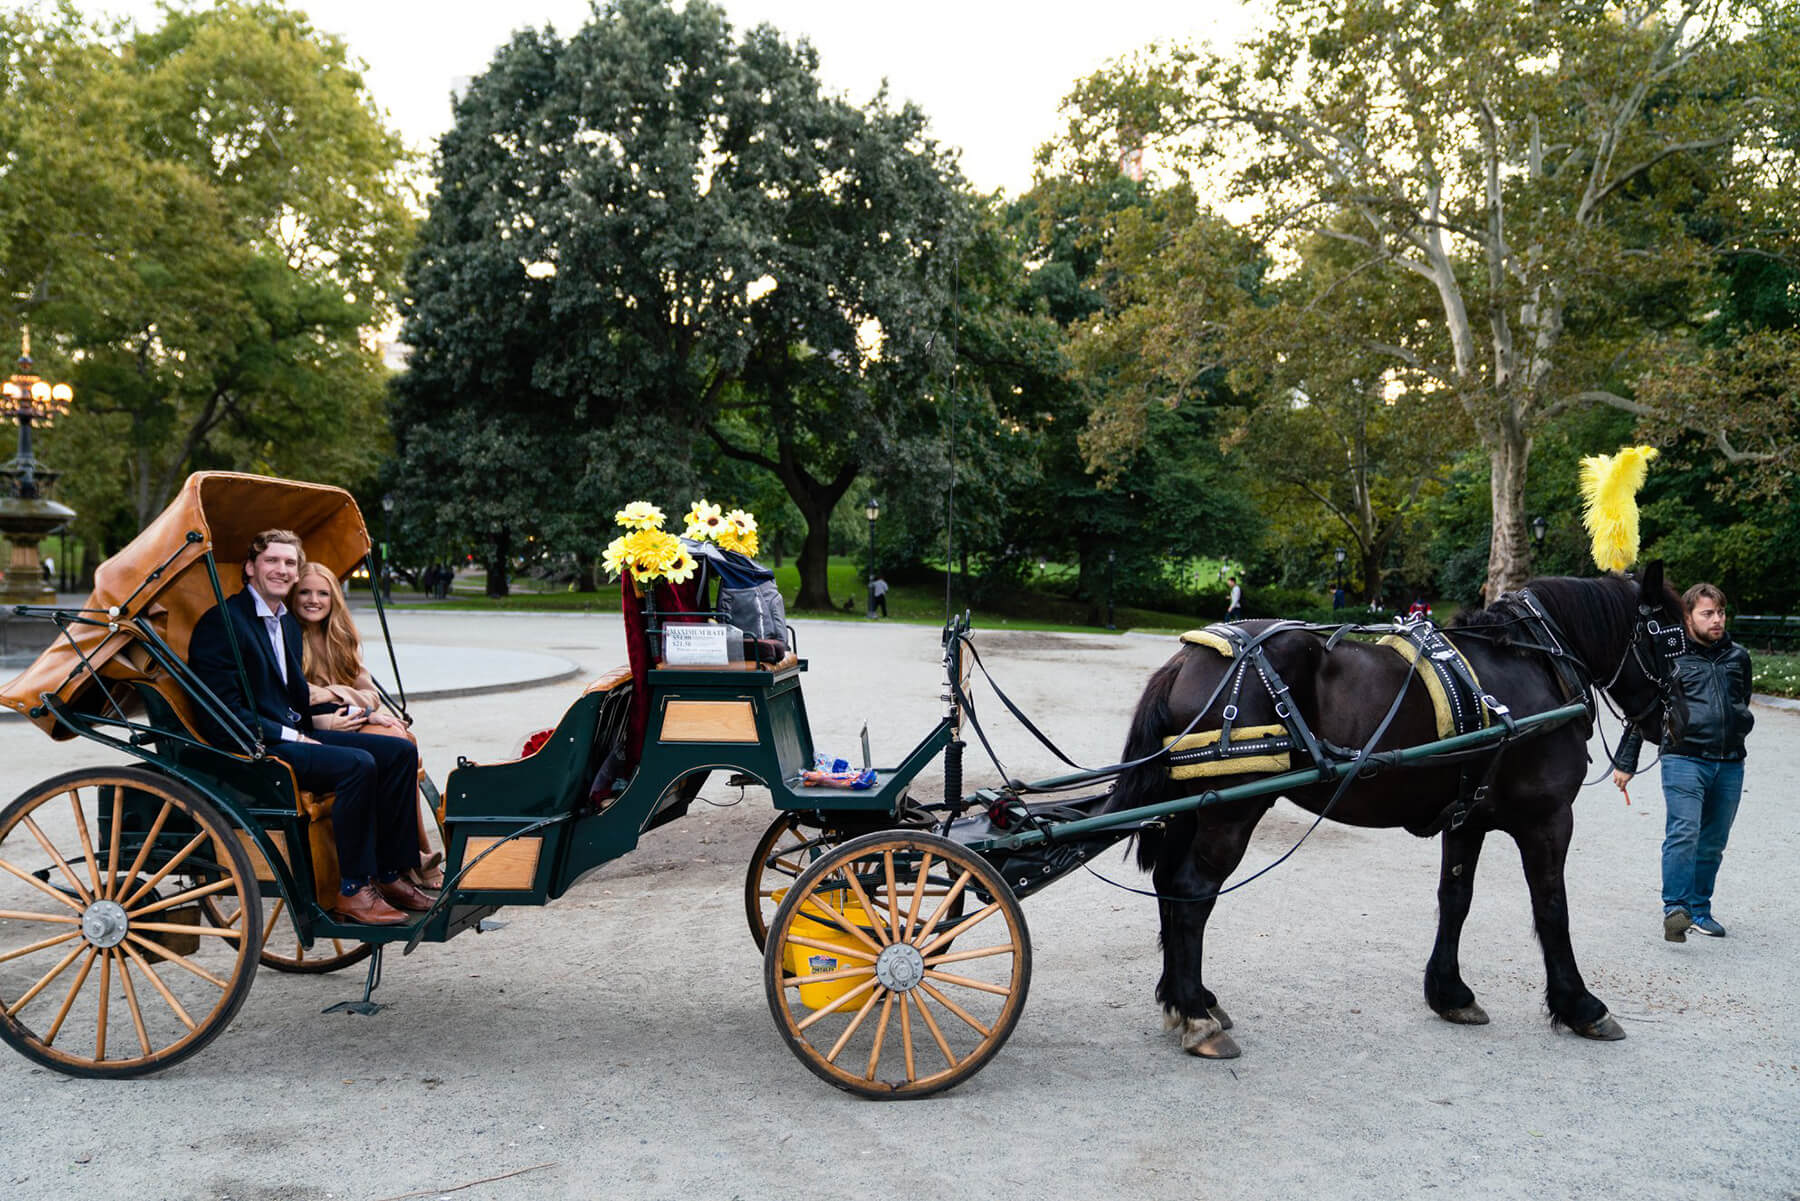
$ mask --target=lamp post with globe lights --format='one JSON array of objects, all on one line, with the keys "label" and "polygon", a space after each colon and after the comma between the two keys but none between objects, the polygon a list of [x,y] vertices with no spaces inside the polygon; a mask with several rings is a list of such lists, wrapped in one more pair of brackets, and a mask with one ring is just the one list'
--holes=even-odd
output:
[{"label": "lamp post with globe lights", "polygon": [[11,542],[11,552],[0,582],[0,602],[8,605],[54,603],[54,593],[43,577],[38,545],[42,538],[73,520],[76,512],[47,496],[59,475],[36,459],[32,439],[33,428],[50,428],[56,418],[68,415],[74,394],[69,384],[44,380],[33,371],[28,328],[22,332],[21,349],[16,372],[0,384],[0,416],[12,420],[18,427],[17,455],[11,463],[0,470],[7,483],[0,493],[0,536]]}]

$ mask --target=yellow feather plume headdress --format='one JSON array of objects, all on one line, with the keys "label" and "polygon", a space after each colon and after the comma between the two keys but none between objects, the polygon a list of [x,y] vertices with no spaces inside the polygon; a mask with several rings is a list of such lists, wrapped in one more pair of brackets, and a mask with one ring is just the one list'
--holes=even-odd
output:
[{"label": "yellow feather plume headdress", "polygon": [[1583,520],[1592,540],[1592,558],[1601,571],[1623,571],[1636,561],[1639,550],[1639,517],[1636,496],[1646,477],[1648,464],[1659,453],[1654,447],[1642,445],[1621,449],[1617,454],[1589,456],[1581,460],[1580,486],[1584,504]]}]

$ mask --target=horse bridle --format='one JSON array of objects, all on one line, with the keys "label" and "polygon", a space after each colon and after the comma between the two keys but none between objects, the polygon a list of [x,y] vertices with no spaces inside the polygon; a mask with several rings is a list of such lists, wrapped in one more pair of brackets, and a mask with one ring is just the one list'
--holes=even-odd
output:
[{"label": "horse bridle", "polygon": [[1688,650],[1684,624],[1664,626],[1657,619],[1657,609],[1641,602],[1637,607],[1638,617],[1627,649],[1630,654],[1622,656],[1613,676],[1602,688],[1609,689],[1619,679],[1628,658],[1636,663],[1640,671],[1655,685],[1657,696],[1639,713],[1625,715],[1625,720],[1635,726],[1660,704],[1663,709],[1663,729],[1665,738],[1672,736],[1671,721],[1674,706],[1675,680],[1674,661]]}]

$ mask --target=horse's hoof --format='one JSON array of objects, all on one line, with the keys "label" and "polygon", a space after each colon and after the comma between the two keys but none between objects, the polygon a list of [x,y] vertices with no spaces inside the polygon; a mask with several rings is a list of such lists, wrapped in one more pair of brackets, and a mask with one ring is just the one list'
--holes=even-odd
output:
[{"label": "horse's hoof", "polygon": [[1626,1038],[1626,1031],[1609,1013],[1605,1013],[1598,1019],[1592,1023],[1572,1027],[1575,1033],[1585,1038],[1602,1041],[1616,1041]]},{"label": "horse's hoof", "polygon": [[1478,1004],[1472,1002],[1465,1006],[1439,1011],[1439,1016],[1445,1020],[1454,1024],[1469,1025],[1487,1025],[1491,1019]]},{"label": "horse's hoof", "polygon": [[1241,1050],[1234,1040],[1224,1031],[1220,1022],[1212,1017],[1187,1019],[1183,1023],[1182,1048],[1190,1054],[1208,1059],[1231,1059],[1241,1055]]},{"label": "horse's hoof", "polygon": [[1207,1009],[1211,1017],[1219,1023],[1221,1029],[1227,1031],[1231,1030],[1234,1024],[1229,1014],[1216,1004]]}]

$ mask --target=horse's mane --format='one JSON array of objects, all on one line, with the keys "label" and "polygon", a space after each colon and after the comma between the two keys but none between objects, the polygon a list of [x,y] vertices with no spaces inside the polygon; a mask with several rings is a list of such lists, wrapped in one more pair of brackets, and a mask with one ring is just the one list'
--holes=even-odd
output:
[{"label": "horse's mane", "polygon": [[[1611,646],[1630,629],[1634,620],[1638,588],[1636,581],[1619,575],[1596,578],[1543,577],[1530,580],[1526,585],[1575,647]],[[1514,626],[1525,612],[1522,603],[1507,594],[1485,608],[1461,611],[1451,623],[1453,629],[1489,630]],[[1510,640],[1503,635],[1494,641],[1504,644]]]}]

